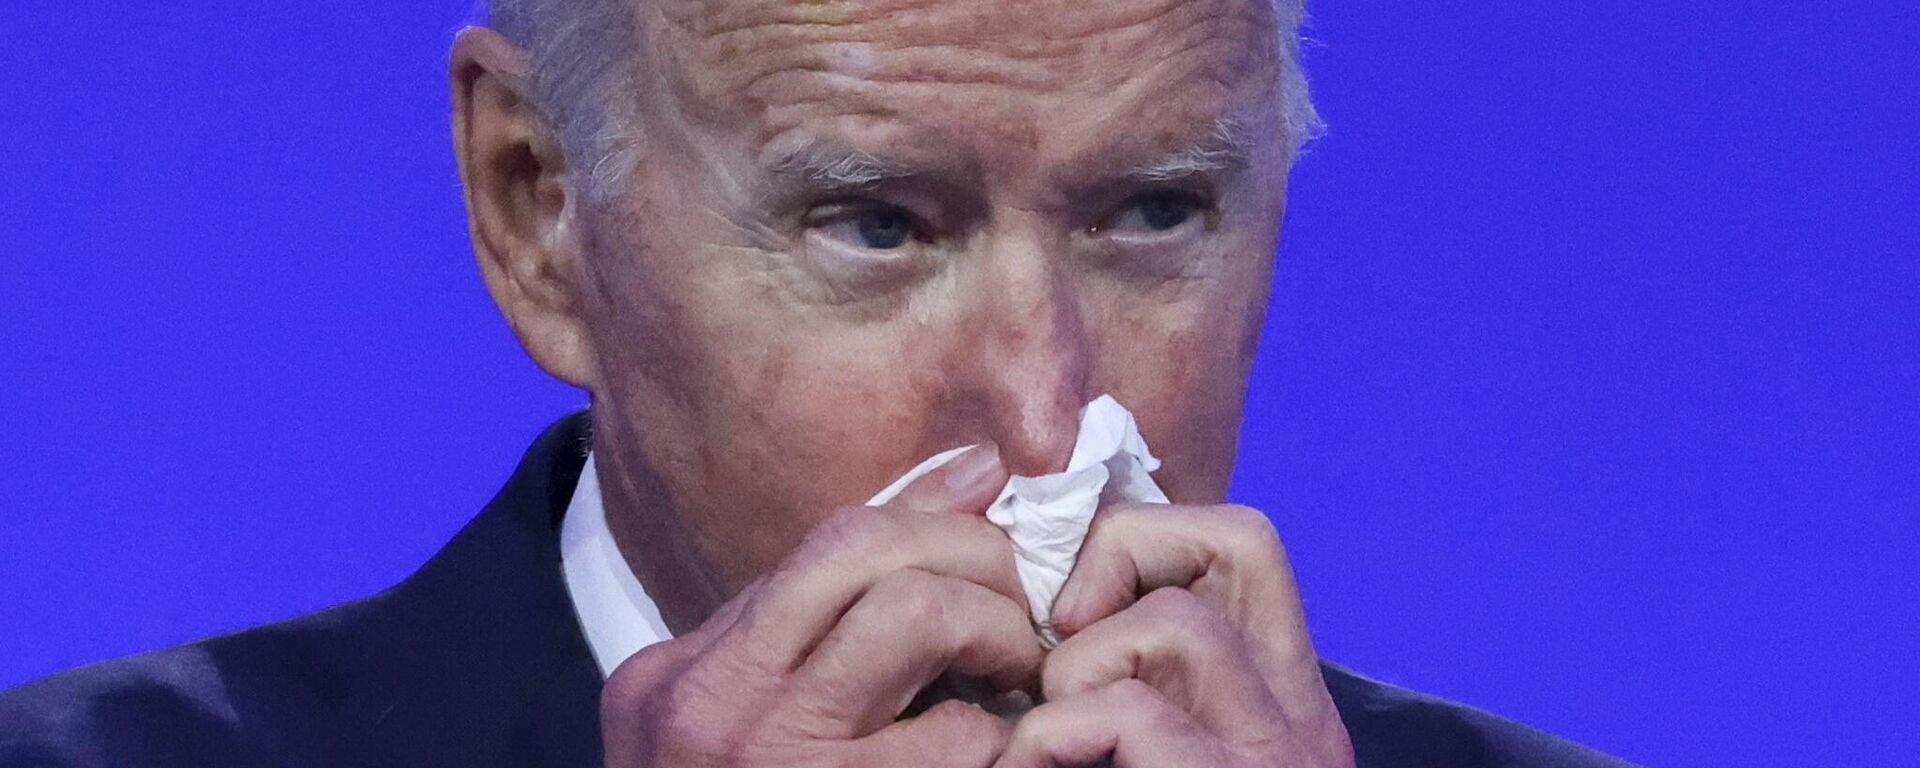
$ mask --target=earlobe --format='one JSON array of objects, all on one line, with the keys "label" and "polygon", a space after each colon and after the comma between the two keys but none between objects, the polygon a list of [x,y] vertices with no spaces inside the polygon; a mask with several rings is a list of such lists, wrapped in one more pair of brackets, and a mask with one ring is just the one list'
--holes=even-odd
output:
[{"label": "earlobe", "polygon": [[473,249],[490,293],[525,349],[550,375],[590,390],[595,382],[592,350],[580,312],[582,242],[576,230],[565,157],[546,118],[528,96],[526,55],[494,30],[469,27],[455,39],[448,72],[453,90],[453,139],[464,190]]}]

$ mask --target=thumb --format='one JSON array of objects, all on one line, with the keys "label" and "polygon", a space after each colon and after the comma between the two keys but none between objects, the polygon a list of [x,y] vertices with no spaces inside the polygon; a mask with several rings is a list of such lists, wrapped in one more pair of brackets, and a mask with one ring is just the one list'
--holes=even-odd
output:
[{"label": "thumb", "polygon": [[892,500],[883,506],[888,509],[916,513],[984,515],[1007,482],[1009,475],[995,443],[988,442],[968,448],[949,461],[913,481]]}]

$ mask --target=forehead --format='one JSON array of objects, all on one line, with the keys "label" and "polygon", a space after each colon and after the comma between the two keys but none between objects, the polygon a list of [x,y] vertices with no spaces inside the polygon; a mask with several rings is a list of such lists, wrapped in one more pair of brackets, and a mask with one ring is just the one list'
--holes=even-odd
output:
[{"label": "forehead", "polygon": [[1029,167],[1038,155],[1067,158],[1096,146],[1134,144],[1142,153],[1192,139],[1226,116],[1243,121],[1270,97],[1275,67],[1274,20],[1264,0],[693,0],[663,0],[648,39],[663,56],[663,76],[683,111],[711,128],[737,131],[767,158],[824,137],[857,145],[886,144],[896,153],[919,151],[932,160]]}]

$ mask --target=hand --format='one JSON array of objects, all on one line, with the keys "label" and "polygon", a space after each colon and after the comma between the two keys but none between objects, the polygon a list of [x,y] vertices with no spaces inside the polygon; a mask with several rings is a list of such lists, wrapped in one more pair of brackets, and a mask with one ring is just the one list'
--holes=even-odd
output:
[{"label": "hand", "polygon": [[1321,677],[1290,566],[1272,525],[1259,511],[1233,506],[1121,505],[1102,512],[1092,526],[1077,563],[1052,610],[1055,625],[1067,638],[1046,660],[1043,675],[1044,703],[1022,718],[997,766],[1016,768],[1083,765],[1109,758],[1120,768],[1187,766],[1353,766],[1350,741]]},{"label": "hand", "polygon": [[984,445],[920,479],[884,508],[845,508],[817,527],[779,568],[747,588],[692,633],[645,649],[614,671],[603,693],[602,716],[607,766],[819,766],[870,765],[989,766],[1005,745],[1011,726],[973,704],[951,699],[908,719],[897,720],[917,693],[945,671],[986,679],[998,691],[1036,688],[1041,660],[1006,536],[984,518],[984,511],[1008,478],[996,449]]}]

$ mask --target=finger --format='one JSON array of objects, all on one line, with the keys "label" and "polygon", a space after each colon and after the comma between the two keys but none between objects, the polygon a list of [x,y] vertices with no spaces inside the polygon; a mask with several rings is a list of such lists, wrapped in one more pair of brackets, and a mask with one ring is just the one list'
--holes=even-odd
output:
[{"label": "finger", "polygon": [[[767,577],[762,576],[750,583],[701,624],[690,631],[646,647],[626,661],[630,662],[646,651],[649,658],[636,667],[644,667],[683,662],[704,651],[734,626],[764,586]],[[610,679],[621,676],[621,668],[627,666],[624,662],[615,669]]]},{"label": "finger", "polygon": [[998,691],[1026,687],[1038,679],[1043,654],[1032,633],[1024,607],[974,583],[907,568],[886,576],[856,603],[795,674],[781,703],[802,718],[809,736],[826,739],[851,739],[873,733],[894,720],[921,689],[945,671],[987,679]]},{"label": "finger", "polygon": [[1184,712],[1139,679],[1126,679],[1068,698],[1047,701],[1022,717],[994,768],[1048,768],[1091,764],[1109,755],[1119,768],[1227,764],[1224,746]]},{"label": "finger", "polygon": [[[865,508],[847,508],[822,522],[773,574],[761,578],[769,583],[762,597],[769,605],[755,613],[772,614],[758,624],[794,628],[785,644],[776,642],[769,650],[781,666],[790,669],[799,661],[795,654],[803,653],[832,622],[872,579],[914,560],[915,552],[900,539],[911,537],[912,530],[928,528],[969,529],[949,542],[958,552],[987,555],[1004,546],[1004,535],[983,525],[921,519],[938,515],[980,519],[1007,479],[997,445],[990,442],[966,448],[948,462],[914,480],[881,508],[893,514],[911,513],[912,520],[892,520]],[[1017,583],[1017,574],[1009,572],[985,583],[994,588]],[[975,558],[953,564],[964,570],[986,564]],[[944,560],[925,563],[928,570],[945,571]],[[796,608],[811,615],[801,619],[790,615]],[[850,562],[873,566],[867,568],[845,567]],[[967,541],[978,541],[981,548],[966,548]],[[875,560],[880,553],[895,557]]]},{"label": "finger", "polygon": [[980,516],[949,514],[902,514],[896,510],[856,507],[841,510],[816,527],[794,553],[769,578],[757,597],[747,606],[733,630],[716,642],[716,651],[735,653],[769,674],[784,675],[793,671],[854,603],[884,576],[908,567],[974,583],[1026,606],[1006,535]]},{"label": "finger", "polygon": [[1003,749],[1013,729],[1013,725],[973,704],[956,700],[948,700],[913,718],[895,723],[855,743],[857,758],[851,764],[876,766],[919,765],[938,766],[942,768],[985,768],[992,765]]},{"label": "finger", "polygon": [[602,690],[601,709],[608,732],[632,730],[623,724],[631,724],[654,689],[683,671],[720,636],[735,623],[761,587],[763,580],[756,580],[696,629],[680,636],[650,645],[635,653],[614,669]]},{"label": "finger", "polygon": [[1219,737],[1235,742],[1256,741],[1286,714],[1280,709],[1239,634],[1218,611],[1183,589],[1168,587],[1154,591],[1134,605],[1071,636],[1044,660],[1043,693],[1048,700],[1069,699],[1132,677],[1147,683],[1174,705],[1192,714],[1195,720]]},{"label": "finger", "polygon": [[764,589],[768,579],[767,575],[761,575],[750,582],[697,627],[682,636],[701,639],[703,649],[731,629]]},{"label": "finger", "polygon": [[691,667],[707,642],[701,637],[689,635],[653,644],[632,655],[614,670],[602,688],[599,709],[604,749],[608,757],[608,765],[625,765],[626,755],[645,754],[648,747],[650,729],[659,719],[660,694]]},{"label": "finger", "polygon": [[882,507],[906,512],[984,515],[988,507],[1007,483],[1009,474],[1002,461],[997,444],[988,442],[968,448],[946,463],[916,479]]},{"label": "finger", "polygon": [[1068,636],[1126,608],[1140,596],[1164,587],[1181,587],[1212,604],[1246,637],[1257,663],[1273,685],[1297,686],[1309,693],[1318,682],[1318,671],[1291,566],[1272,523],[1259,511],[1232,505],[1185,507],[1162,505],[1121,505],[1103,511],[1094,521],[1074,568],[1053,608],[1054,627]]},{"label": "finger", "polygon": [[683,637],[656,643],[634,654],[614,669],[602,689],[601,711],[608,726],[627,722],[644,708],[645,701],[654,689],[676,675],[699,654],[700,644],[698,640]]}]

